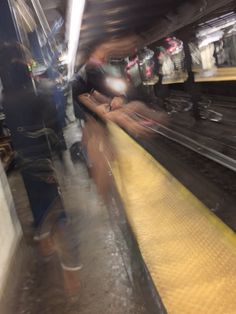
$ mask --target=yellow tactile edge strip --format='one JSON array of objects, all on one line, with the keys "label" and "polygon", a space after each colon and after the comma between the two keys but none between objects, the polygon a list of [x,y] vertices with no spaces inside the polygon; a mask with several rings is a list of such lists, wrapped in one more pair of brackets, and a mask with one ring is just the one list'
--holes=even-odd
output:
[{"label": "yellow tactile edge strip", "polygon": [[136,237],[143,257],[158,290],[169,313],[193,314],[197,313],[228,314],[236,313],[236,235],[179,182],[143,149],[124,132],[113,124],[109,124],[111,139],[117,150],[117,159],[113,166],[113,172],[117,186],[123,200],[129,221]]}]

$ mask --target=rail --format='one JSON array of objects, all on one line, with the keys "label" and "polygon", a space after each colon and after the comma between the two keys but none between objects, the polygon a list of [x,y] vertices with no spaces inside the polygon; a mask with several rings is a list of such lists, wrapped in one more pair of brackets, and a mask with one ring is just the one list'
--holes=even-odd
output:
[{"label": "rail", "polygon": [[180,133],[170,129],[158,123],[156,123],[156,127],[148,127],[148,128],[157,133],[190,149],[201,155],[202,155],[228,168],[234,171],[236,171],[236,160],[223,154],[196,141]]}]

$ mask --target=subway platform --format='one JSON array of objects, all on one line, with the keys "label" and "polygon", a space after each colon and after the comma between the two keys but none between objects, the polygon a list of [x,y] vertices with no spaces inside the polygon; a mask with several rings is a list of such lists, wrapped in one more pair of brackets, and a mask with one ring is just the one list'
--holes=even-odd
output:
[{"label": "subway platform", "polygon": [[[235,313],[236,259],[236,240],[235,233],[178,181],[157,161],[123,131],[112,123],[108,127],[110,140],[116,148],[116,160],[112,162],[111,168],[118,197],[115,190],[112,205],[107,207],[101,197],[97,194],[96,187],[88,174],[85,164],[80,162],[74,163],[70,160],[69,151],[65,153],[63,164],[57,160],[55,164],[57,170],[65,205],[72,220],[79,240],[79,259],[83,266],[80,272],[80,289],[78,295],[67,299],[56,253],[48,261],[39,256],[36,246],[30,240],[30,222],[29,209],[19,175],[14,171],[9,178],[26,236],[25,245],[26,259],[21,276],[21,284],[16,290],[17,296],[11,306],[11,313],[67,313],[71,314],[82,313],[130,313],[134,314],[149,313],[191,314],[204,313],[231,314]],[[65,137],[69,147],[76,140],[80,139],[77,126],[73,125],[66,129]]]},{"label": "subway platform", "polygon": [[[96,191],[96,187],[89,176],[85,164],[81,162],[72,163],[68,152],[66,152],[63,163],[55,161],[66,210],[72,220],[74,229],[79,243],[79,261],[82,265],[79,277],[80,285],[79,294],[69,299],[66,295],[64,283],[57,255],[55,254],[45,260],[39,253],[37,245],[32,240],[32,231],[31,226],[32,220],[26,194],[20,174],[16,171],[12,171],[8,177],[18,213],[24,232],[24,242],[20,247],[23,264],[17,263],[14,268],[18,271],[21,266],[20,283],[15,289],[14,299],[10,298],[8,305],[9,314],[17,313],[22,314],[65,314],[90,313],[145,314],[150,313],[143,294],[134,282],[132,273],[134,267],[139,267],[133,265],[127,244],[116,223],[112,218],[108,208]],[[76,124],[64,131],[68,147],[75,141],[81,138],[81,134]],[[14,274],[11,280],[15,281]]]}]

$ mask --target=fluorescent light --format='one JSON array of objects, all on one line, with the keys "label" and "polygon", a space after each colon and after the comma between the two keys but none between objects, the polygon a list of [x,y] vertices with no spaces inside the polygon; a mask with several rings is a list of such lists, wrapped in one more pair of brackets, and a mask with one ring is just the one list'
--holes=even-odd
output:
[{"label": "fluorescent light", "polygon": [[231,13],[226,14],[208,21],[199,25],[200,27],[196,34],[198,38],[201,37],[209,35],[217,31],[222,30],[236,24],[236,14],[233,12],[229,12]]},{"label": "fluorescent light", "polygon": [[77,50],[79,42],[80,32],[85,4],[85,0],[70,0],[69,2],[68,17],[68,27],[67,31],[68,47],[68,78],[71,79],[74,73],[74,69],[76,57]]}]

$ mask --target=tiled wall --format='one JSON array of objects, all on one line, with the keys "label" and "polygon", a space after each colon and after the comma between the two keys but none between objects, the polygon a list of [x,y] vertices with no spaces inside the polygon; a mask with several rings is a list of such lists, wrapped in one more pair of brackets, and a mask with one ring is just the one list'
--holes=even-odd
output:
[{"label": "tiled wall", "polygon": [[7,278],[11,261],[22,234],[21,228],[17,217],[14,204],[10,190],[5,172],[0,161],[0,299],[1,299],[4,288]]}]

